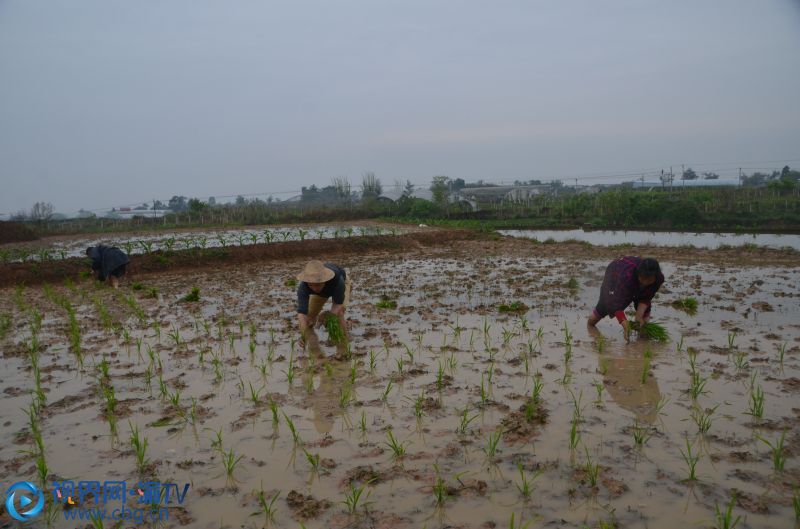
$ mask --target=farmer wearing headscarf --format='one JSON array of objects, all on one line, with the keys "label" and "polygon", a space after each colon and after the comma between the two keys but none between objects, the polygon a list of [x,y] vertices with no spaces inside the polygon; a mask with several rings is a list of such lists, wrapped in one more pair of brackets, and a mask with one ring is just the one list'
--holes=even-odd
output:
[{"label": "farmer wearing headscarf", "polygon": [[332,306],[329,312],[338,317],[342,330],[347,334],[345,311],[350,298],[351,282],[348,278],[344,269],[336,265],[316,260],[306,263],[303,271],[295,277],[300,281],[297,291],[297,314],[301,335],[301,340],[303,342],[307,332],[317,324],[317,318],[328,298],[332,298]]},{"label": "farmer wearing headscarf", "polygon": [[91,267],[99,280],[103,281],[107,280],[115,289],[119,287],[119,278],[125,274],[127,264],[130,262],[129,257],[121,250],[115,247],[110,247],[102,245],[97,245],[86,249],[86,255],[92,259]]},{"label": "farmer wearing headscarf", "polygon": [[606,316],[615,317],[622,326],[625,339],[629,341],[630,333],[630,325],[624,311],[632,302],[636,311],[635,319],[641,326],[650,319],[651,300],[665,280],[656,259],[627,256],[614,260],[607,266],[598,303],[587,321],[589,326],[595,326],[599,320]]}]

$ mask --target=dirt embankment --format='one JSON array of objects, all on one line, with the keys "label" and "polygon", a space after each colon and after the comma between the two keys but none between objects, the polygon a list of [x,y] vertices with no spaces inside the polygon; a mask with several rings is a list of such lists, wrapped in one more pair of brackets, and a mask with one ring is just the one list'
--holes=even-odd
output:
[{"label": "dirt embankment", "polygon": [[[651,256],[661,261],[680,263],[706,263],[760,266],[800,266],[800,252],[765,248],[731,248],[711,250],[707,249],[643,246],[607,247],[575,242],[545,243],[466,230],[431,229],[427,231],[394,236],[372,236],[300,241],[162,252],[133,256],[128,269],[129,277],[187,270],[215,269],[222,266],[235,267],[243,263],[280,261],[317,258],[326,260],[345,255],[352,256],[381,253],[400,254],[412,252],[431,252],[452,257],[483,255],[529,256],[608,260],[624,255]],[[21,284],[57,283],[69,278],[77,278],[80,273],[88,270],[88,262],[84,257],[43,262],[13,263],[0,264],[0,288]]]},{"label": "dirt embankment", "polygon": [[29,228],[22,223],[10,221],[0,221],[0,244],[29,241],[38,239],[35,233]]},{"label": "dirt embankment", "polygon": [[[370,236],[315,240],[280,242],[241,246],[233,246],[165,252],[157,251],[150,254],[132,256],[127,272],[131,276],[163,272],[235,266],[243,263],[282,260],[294,258],[310,258],[328,259],[335,256],[381,252],[400,253],[431,246],[449,246],[454,242],[483,237],[476,232],[465,230],[432,230],[428,232],[393,236]],[[89,270],[87,258],[71,258],[42,262],[10,263],[0,264],[0,288],[21,284],[30,285],[44,283],[57,283],[69,278],[77,278],[81,272]]]}]

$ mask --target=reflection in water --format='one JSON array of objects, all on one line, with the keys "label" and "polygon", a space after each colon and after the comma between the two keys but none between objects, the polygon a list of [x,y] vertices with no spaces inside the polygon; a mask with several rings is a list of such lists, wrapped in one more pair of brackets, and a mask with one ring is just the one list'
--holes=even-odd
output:
[{"label": "reflection in water", "polygon": [[[305,399],[313,411],[313,423],[318,433],[324,435],[331,431],[337,414],[342,410],[339,405],[341,394],[341,390],[349,373],[347,364],[329,359],[321,347],[319,339],[315,331],[311,330],[306,337],[307,354],[300,359],[304,387],[312,387],[315,373],[320,371],[319,384]],[[337,357],[344,357],[346,344],[337,344]]]},{"label": "reflection in water", "polygon": [[611,350],[607,341],[596,327],[588,327],[589,332],[596,341],[605,345],[596,348],[598,352],[598,363],[600,371],[604,373],[604,385],[609,395],[620,407],[633,413],[638,421],[643,423],[652,424],[658,416],[658,408],[661,398],[656,377],[651,374],[647,375],[644,383],[642,383],[643,372],[650,362],[645,356],[645,351],[648,347],[648,342],[644,340],[633,341],[619,349]]}]

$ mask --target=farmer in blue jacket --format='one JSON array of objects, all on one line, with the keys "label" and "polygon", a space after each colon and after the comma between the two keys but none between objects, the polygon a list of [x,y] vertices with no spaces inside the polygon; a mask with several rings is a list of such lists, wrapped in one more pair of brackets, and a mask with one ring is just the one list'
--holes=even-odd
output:
[{"label": "farmer in blue jacket", "polygon": [[625,340],[629,340],[630,334],[630,326],[624,311],[632,302],[636,311],[635,320],[641,325],[649,320],[652,299],[664,281],[659,264],[655,259],[626,256],[612,261],[607,267],[601,288],[600,297],[597,305],[588,319],[587,324],[593,327],[604,317],[615,317],[623,328]]},{"label": "farmer in blue jacket", "polygon": [[127,264],[130,262],[128,255],[118,248],[101,245],[86,248],[86,255],[92,259],[91,265],[92,271],[96,273],[97,279],[104,281],[108,281],[115,289],[119,288],[119,278],[125,274]]}]

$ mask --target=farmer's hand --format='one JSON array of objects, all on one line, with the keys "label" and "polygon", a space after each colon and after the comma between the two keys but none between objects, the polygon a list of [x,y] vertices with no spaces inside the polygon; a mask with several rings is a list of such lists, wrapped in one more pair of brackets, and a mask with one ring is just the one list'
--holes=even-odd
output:
[{"label": "farmer's hand", "polygon": [[621,324],[623,328],[623,334],[626,341],[627,342],[631,341],[630,340],[630,335],[631,331],[630,324],[628,320],[624,320]]}]

